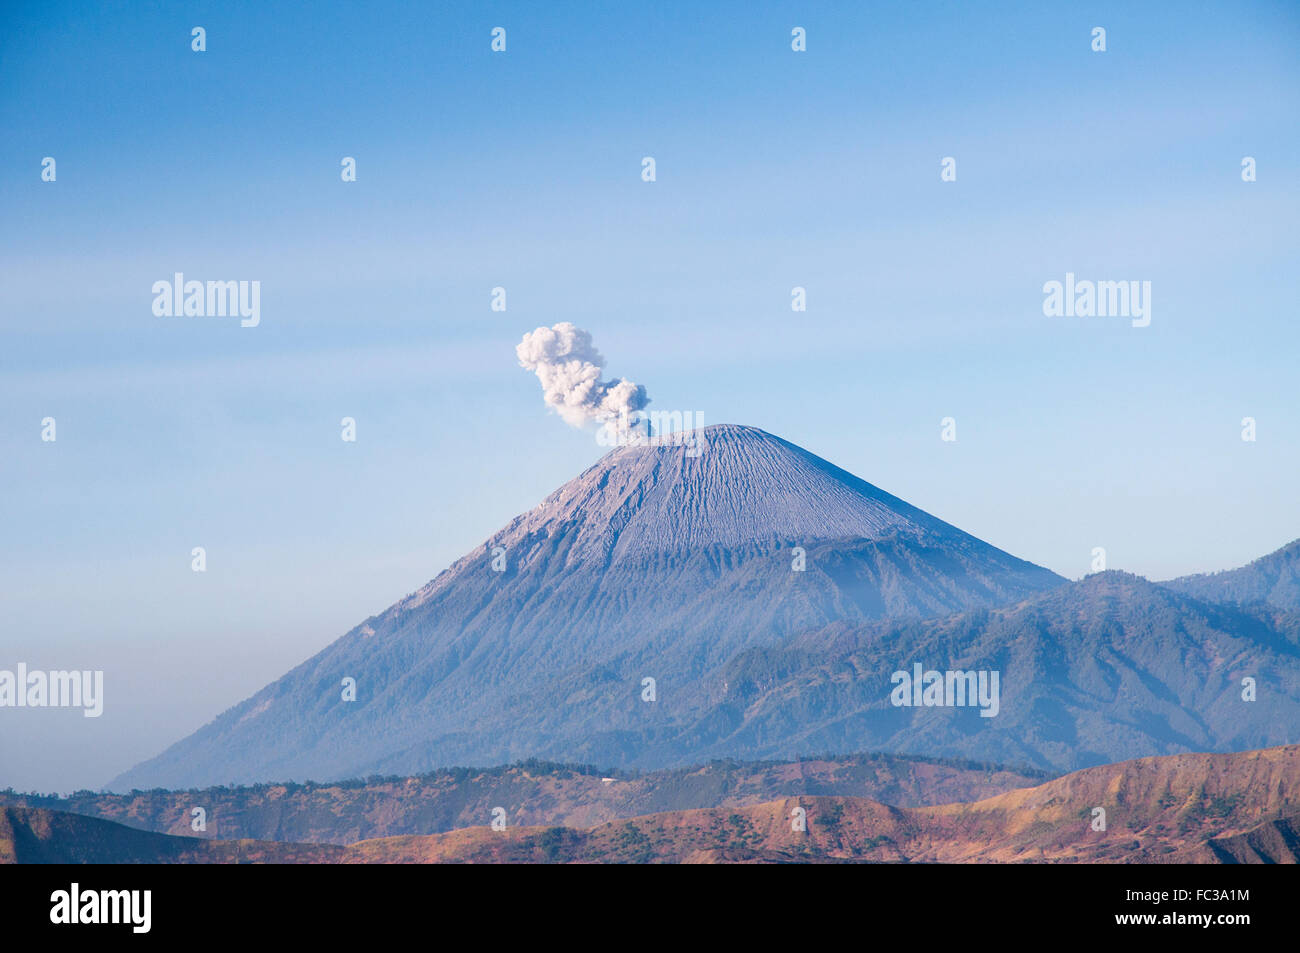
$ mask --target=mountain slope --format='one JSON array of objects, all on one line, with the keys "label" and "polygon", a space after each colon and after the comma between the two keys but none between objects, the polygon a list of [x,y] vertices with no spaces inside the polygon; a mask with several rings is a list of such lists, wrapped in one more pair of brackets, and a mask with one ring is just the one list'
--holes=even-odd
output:
[{"label": "mountain slope", "polygon": [[1242,604],[1265,603],[1292,611],[1300,611],[1300,538],[1275,551],[1240,568],[1209,574],[1201,574],[1181,577],[1161,583],[1171,589],[1205,600]]},{"label": "mountain slope", "polygon": [[1300,864],[1300,815],[1294,817],[1271,820],[1243,833],[1213,838],[1199,849],[1189,852],[1188,857],[1189,862],[1247,863],[1258,864]]},{"label": "mountain slope", "polygon": [[[841,750],[846,747],[972,759],[1066,771],[1128,757],[1202,750],[1232,751],[1300,741],[1300,616],[1264,606],[1248,608],[1199,602],[1132,575],[1107,571],[1003,609],[976,610],[943,619],[854,625],[841,623],[802,636],[782,648],[758,648],[739,653],[724,670],[710,707],[691,721],[646,742],[673,748],[685,737],[704,755],[723,750],[749,757],[782,757],[799,750]],[[911,670],[919,662],[925,670],[999,672],[1000,707],[995,717],[982,717],[976,707],[904,707],[891,704],[892,673]],[[1246,677],[1255,679],[1255,701],[1244,700]]]},{"label": "mountain slope", "polygon": [[[944,615],[965,608],[999,604],[1062,584],[1055,574],[999,551],[785,441],[753,428],[717,425],[705,429],[702,453],[687,445],[626,447],[615,450],[412,595],[357,627],[313,658],[183,741],[111,783],[118,788],[416,773],[453,763],[498,763],[530,757],[656,767],[698,760],[689,737],[646,757],[646,739],[690,717],[689,705],[704,704],[723,666],[745,648],[776,645],[833,621]],[[658,702],[640,701],[645,677],[655,678]],[[342,679],[356,679],[356,701],[341,699]],[[796,546],[805,551],[806,571],[794,571]]]}]

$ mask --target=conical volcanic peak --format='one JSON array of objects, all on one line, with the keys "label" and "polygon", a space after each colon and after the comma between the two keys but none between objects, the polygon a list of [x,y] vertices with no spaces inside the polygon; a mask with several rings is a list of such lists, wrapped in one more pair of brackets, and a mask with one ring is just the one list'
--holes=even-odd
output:
[{"label": "conical volcanic peak", "polygon": [[559,533],[571,536],[567,559],[608,563],[660,553],[679,553],[714,546],[736,547],[778,541],[806,544],[831,539],[877,540],[898,535],[965,534],[805,450],[752,426],[713,425],[658,445],[636,445],[617,448],[504,529],[490,544],[505,546]]},{"label": "conical volcanic peak", "polygon": [[[417,592],[357,626],[322,652],[166,752],[117,780],[126,786],[398,773],[455,763],[492,763],[530,756],[648,767],[689,761],[715,728],[662,745],[725,694],[727,664],[741,652],[779,647],[798,635],[836,622],[933,616],[1012,602],[1065,583],[1057,575],[991,547],[790,443],[752,427],[721,425],[651,444],[617,448],[493,535]],[[654,705],[638,700],[647,676],[665,692]],[[338,686],[346,676],[359,688],[355,701],[341,700]],[[817,706],[833,712],[838,702],[829,698]],[[793,722],[774,735],[799,734]]]}]

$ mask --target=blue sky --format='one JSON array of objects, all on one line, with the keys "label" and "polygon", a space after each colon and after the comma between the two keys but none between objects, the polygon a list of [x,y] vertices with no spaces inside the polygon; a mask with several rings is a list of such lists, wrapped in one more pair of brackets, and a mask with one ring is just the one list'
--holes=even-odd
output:
[{"label": "blue sky", "polygon": [[[512,347],[526,330],[568,319],[591,331],[613,374],[645,384],[657,409],[699,410],[708,422],[752,423],[801,445],[979,537],[1072,578],[1088,572],[1093,546],[1105,546],[1110,565],[1157,578],[1237,566],[1300,536],[1297,301],[1300,297],[1300,9],[1291,3],[1025,4],[687,4],[222,4],[6,4],[0,36],[0,594],[0,666],[105,669],[106,712],[94,721],[68,711],[0,711],[0,785],[48,789],[96,786],[200,725],[426,580],[598,457],[596,440],[545,412],[536,379],[516,366]],[[153,316],[151,285],[179,270],[191,278],[260,280],[262,323]],[[1065,275],[1152,281],[1152,321],[1044,317],[1042,284]],[[939,182],[941,157],[957,158],[957,182]],[[358,182],[340,182],[341,157],[357,158]],[[338,439],[342,416],[357,418],[357,443]],[[207,548],[208,572],[190,572],[190,549]],[[789,310],[794,285],[808,288],[808,312]],[[507,28],[507,52],[489,51],[492,27]],[[807,29],[807,53],[790,51],[791,27]],[[488,308],[496,285],[508,288],[508,312]],[[1259,181],[1242,183],[1239,163],[1255,156]],[[1240,440],[1242,416],[1258,420],[1257,442]],[[944,416],[957,418],[957,442],[938,439]],[[42,157],[56,157],[57,182],[40,181]],[[44,416],[57,418],[58,441],[39,440]],[[1107,52],[1090,50],[1092,27],[1107,28]],[[207,52],[190,51],[194,25],[207,29]],[[657,182],[640,179],[644,155],[657,158]]]}]

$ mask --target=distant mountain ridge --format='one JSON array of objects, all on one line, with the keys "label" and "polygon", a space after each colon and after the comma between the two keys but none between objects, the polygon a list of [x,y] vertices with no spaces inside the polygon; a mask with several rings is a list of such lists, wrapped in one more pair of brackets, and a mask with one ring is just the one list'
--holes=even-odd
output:
[{"label": "distant mountain ridge", "polygon": [[[803,635],[778,648],[756,648],[738,654],[725,669],[726,689],[698,719],[680,728],[706,757],[716,750],[737,751],[748,757],[782,757],[792,750],[837,750],[849,742],[876,750],[965,758],[1066,771],[1126,758],[1191,751],[1233,751],[1300,742],[1300,615],[1264,605],[1245,607],[1199,601],[1137,577],[1110,570],[1003,608],[973,610],[943,619],[835,624]],[[926,669],[1000,672],[1000,714],[984,719],[974,707],[897,707],[891,704],[891,673],[921,663]],[[1245,700],[1245,678],[1254,679],[1254,701]],[[673,747],[677,738],[665,734],[654,742]]]},{"label": "distant mountain ridge", "polygon": [[1287,545],[1240,568],[1213,573],[1184,576],[1161,583],[1169,588],[1201,599],[1242,604],[1264,603],[1292,611],[1300,611],[1300,538]]},{"label": "distant mountain ridge", "polygon": [[[1062,577],[996,549],[791,444],[755,428],[721,425],[703,429],[703,453],[687,445],[626,447],[613,451],[424,586],[181,742],[110,782],[114,789],[417,773],[452,763],[500,763],[531,757],[655,768],[698,760],[696,746],[679,732],[675,749],[648,743],[691,717],[690,705],[707,705],[725,666],[741,651],[782,642],[835,621],[934,616],[1013,601],[1064,584]],[[341,699],[342,679],[356,679],[356,702]],[[655,679],[656,701],[641,702],[646,677]]]}]

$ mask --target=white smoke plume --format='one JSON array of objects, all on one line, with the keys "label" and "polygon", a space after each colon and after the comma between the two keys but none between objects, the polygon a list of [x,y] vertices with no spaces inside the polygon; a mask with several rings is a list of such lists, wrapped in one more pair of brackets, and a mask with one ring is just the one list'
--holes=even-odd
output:
[{"label": "white smoke plume", "polygon": [[535,373],[541,383],[545,402],[572,426],[581,427],[590,421],[600,424],[616,435],[641,416],[635,412],[642,410],[650,401],[643,386],[624,379],[613,381],[600,380],[605,359],[594,347],[590,333],[568,322],[561,322],[549,328],[541,327],[525,335],[515,349],[520,366]]}]

